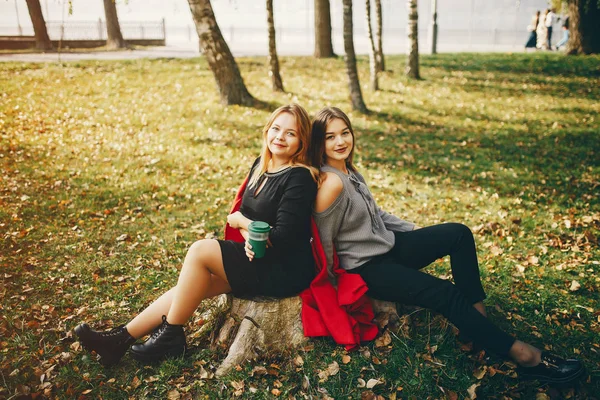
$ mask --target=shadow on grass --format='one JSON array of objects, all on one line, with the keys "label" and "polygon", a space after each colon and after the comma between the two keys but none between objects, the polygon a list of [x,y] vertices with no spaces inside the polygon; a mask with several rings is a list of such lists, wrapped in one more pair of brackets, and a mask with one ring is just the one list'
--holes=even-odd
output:
[{"label": "shadow on grass", "polygon": [[599,56],[590,56],[578,61],[573,57],[555,53],[540,53],[512,54],[509,60],[504,53],[488,54],[484,57],[478,57],[477,54],[458,53],[456,54],[444,54],[432,56],[423,56],[420,64],[424,67],[438,68],[448,71],[493,72],[504,72],[514,74],[532,74],[542,76],[591,77],[600,77],[600,69]]}]

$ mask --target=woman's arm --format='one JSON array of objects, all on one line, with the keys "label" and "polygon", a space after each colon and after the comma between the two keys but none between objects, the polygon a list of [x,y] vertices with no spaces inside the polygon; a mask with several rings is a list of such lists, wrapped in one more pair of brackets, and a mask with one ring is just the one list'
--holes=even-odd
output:
[{"label": "woman's arm", "polygon": [[410,231],[417,229],[416,224],[408,221],[403,220],[395,216],[384,211],[379,207],[377,207],[379,215],[383,221],[386,228],[391,231],[401,232],[405,232]]}]

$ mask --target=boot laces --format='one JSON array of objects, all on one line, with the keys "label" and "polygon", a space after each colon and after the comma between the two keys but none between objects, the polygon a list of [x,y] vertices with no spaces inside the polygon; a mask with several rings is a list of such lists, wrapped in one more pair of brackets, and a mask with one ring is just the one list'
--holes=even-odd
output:
[{"label": "boot laces", "polygon": [[561,358],[550,354],[544,354],[542,358],[542,363],[547,366],[557,368],[559,364],[560,364],[564,361]]},{"label": "boot laces", "polygon": [[120,326],[116,327],[107,332],[99,332],[100,336],[104,337],[109,338],[121,335],[123,332],[123,326]]},{"label": "boot laces", "polygon": [[162,334],[169,324],[168,325],[167,319],[165,315],[163,315],[162,318],[162,322],[160,326],[153,332],[152,331],[151,338],[154,339],[155,339]]}]

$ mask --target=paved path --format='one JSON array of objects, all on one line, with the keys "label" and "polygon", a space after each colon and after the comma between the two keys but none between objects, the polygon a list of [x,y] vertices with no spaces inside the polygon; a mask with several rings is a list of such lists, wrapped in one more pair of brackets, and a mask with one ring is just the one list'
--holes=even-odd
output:
[{"label": "paved path", "polygon": [[151,47],[142,49],[118,51],[86,52],[77,53],[73,52],[57,54],[57,52],[47,53],[24,53],[0,54],[0,62],[51,62],[68,61],[91,60],[117,60],[130,59],[153,58],[185,58],[200,57],[199,51],[192,48],[174,47],[165,46],[161,47]]}]

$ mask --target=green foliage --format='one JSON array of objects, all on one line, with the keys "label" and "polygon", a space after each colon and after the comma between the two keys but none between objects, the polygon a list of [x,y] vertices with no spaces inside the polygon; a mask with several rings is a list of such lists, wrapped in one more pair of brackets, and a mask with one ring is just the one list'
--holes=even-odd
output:
[{"label": "green foliage", "polygon": [[[358,162],[382,208],[422,225],[458,220],[474,228],[491,319],[520,338],[562,354],[584,359],[592,378],[577,389],[559,391],[513,379],[513,365],[482,353],[471,353],[456,343],[455,332],[444,319],[425,311],[415,311],[410,338],[392,336],[389,345],[369,344],[349,355],[326,339],[311,340],[308,346],[293,353],[245,364],[221,380],[210,376],[225,354],[207,350],[205,338],[190,335],[190,356],[145,368],[126,357],[120,365],[106,370],[79,348],[68,331],[83,320],[103,329],[125,322],[177,281],[178,268],[189,245],[199,238],[220,236],[233,195],[261,146],[260,131],[271,109],[221,106],[212,76],[204,60],[146,60],[57,64],[0,64],[0,178],[0,356],[0,398],[20,393],[46,393],[47,397],[158,398],[196,395],[202,398],[266,398],[296,396],[360,398],[368,391],[390,398],[465,398],[475,387],[480,398],[532,398],[539,395],[590,398],[600,391],[599,294],[600,176],[599,57],[566,58],[556,54],[447,54],[421,57],[422,81],[408,81],[402,73],[406,57],[390,57],[378,91],[363,93],[373,114],[352,116],[358,139]],[[245,58],[237,60],[251,93],[275,107],[296,100],[313,113],[327,104],[349,109],[343,60],[282,57],[281,67],[289,94],[272,94],[264,58]],[[449,275],[448,262],[438,262],[427,269],[438,275]],[[368,59],[358,58],[359,72],[367,83]],[[199,314],[190,322],[187,333],[194,334],[202,323]]]}]

